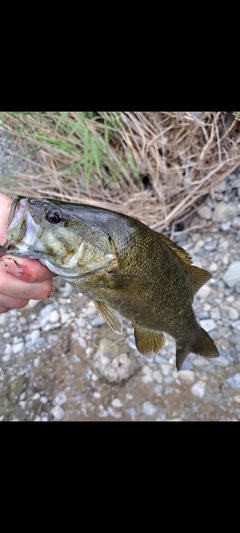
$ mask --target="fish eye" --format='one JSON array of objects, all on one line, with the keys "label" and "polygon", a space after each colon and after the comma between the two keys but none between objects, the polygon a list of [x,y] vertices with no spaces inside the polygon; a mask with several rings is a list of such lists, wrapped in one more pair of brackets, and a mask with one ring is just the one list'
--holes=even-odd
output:
[{"label": "fish eye", "polygon": [[50,209],[46,214],[46,219],[52,224],[56,224],[62,221],[62,215],[60,210]]}]

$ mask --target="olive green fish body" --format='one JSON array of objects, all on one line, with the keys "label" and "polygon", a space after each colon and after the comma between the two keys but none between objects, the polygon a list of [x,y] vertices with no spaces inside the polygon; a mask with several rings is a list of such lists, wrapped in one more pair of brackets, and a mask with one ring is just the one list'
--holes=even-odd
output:
[{"label": "olive green fish body", "polygon": [[163,331],[175,338],[177,349],[177,369],[181,368],[182,363],[190,351],[213,358],[219,355],[217,349],[209,335],[201,328],[196,319],[192,307],[194,294],[212,276],[206,271],[192,266],[190,257],[185,251],[163,235],[154,231],[139,221],[120,213],[85,205],[68,203],[45,199],[41,200],[31,200],[16,198],[13,202],[7,234],[8,240],[0,254],[8,252],[15,255],[36,257],[44,264],[94,301],[97,308],[110,326],[116,331],[121,332],[121,315],[129,320],[134,328],[137,349],[142,353],[158,352],[164,344]]}]

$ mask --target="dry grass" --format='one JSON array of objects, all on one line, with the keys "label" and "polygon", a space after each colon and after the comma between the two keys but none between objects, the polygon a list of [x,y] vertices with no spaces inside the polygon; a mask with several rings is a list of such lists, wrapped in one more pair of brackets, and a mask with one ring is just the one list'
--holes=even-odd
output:
[{"label": "dry grass", "polygon": [[140,219],[155,230],[169,229],[173,223],[187,218],[196,209],[196,203],[207,193],[214,194],[214,187],[235,170],[240,164],[240,118],[237,113],[215,112],[204,112],[199,120],[188,112],[128,112],[114,113],[106,112],[92,113],[66,112],[24,114],[2,113],[0,129],[14,137],[21,149],[22,168],[8,179],[8,185],[1,185],[1,190],[11,195],[19,194],[30,197],[50,197],[95,205],[120,211]]}]

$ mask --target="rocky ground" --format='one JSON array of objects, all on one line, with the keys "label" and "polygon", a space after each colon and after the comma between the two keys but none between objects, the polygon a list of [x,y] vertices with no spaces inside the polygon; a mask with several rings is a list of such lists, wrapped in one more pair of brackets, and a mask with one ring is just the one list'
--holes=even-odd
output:
[{"label": "rocky ground", "polygon": [[199,209],[187,231],[175,233],[173,239],[186,249],[191,256],[195,265],[208,269],[214,277],[201,288],[194,300],[194,310],[201,325],[215,341],[221,356],[215,359],[207,359],[193,354],[189,355],[180,372],[176,370],[174,341],[166,335],[166,343],[160,354],[150,358],[141,357],[136,350],[131,328],[125,323],[124,335],[120,336],[111,331],[98,314],[92,302],[58,278],[54,278],[54,292],[48,300],[43,302],[30,301],[26,308],[0,315],[1,354],[0,359],[0,420],[23,421],[186,421],[240,421],[240,259],[239,255],[240,233],[240,170],[218,186]]}]

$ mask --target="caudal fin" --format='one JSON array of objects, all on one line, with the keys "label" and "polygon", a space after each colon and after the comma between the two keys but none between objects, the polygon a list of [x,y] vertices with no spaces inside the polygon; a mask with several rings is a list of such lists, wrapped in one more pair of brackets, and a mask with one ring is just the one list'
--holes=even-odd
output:
[{"label": "caudal fin", "polygon": [[197,337],[192,344],[187,345],[183,346],[177,346],[176,363],[177,369],[180,370],[184,361],[189,353],[192,352],[199,355],[207,357],[218,357],[219,353],[217,348],[214,342],[208,334],[203,328],[199,328],[199,333]]}]

